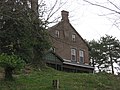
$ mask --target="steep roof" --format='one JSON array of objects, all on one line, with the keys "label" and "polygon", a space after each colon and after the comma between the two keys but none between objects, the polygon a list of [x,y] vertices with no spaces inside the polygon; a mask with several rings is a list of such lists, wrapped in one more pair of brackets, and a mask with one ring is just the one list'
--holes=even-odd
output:
[{"label": "steep roof", "polygon": [[69,21],[68,15],[69,17],[69,12],[64,10],[62,12],[61,10],[61,14],[62,18],[60,22],[53,26],[48,29],[49,30],[51,30],[65,22],[66,24],[67,22],[74,31],[81,39],[86,45],[89,49],[89,45],[87,43],[81,36],[75,29],[71,24]]},{"label": "steep roof", "polygon": [[82,40],[86,45],[89,49],[89,45],[87,43],[81,36],[70,23],[69,23],[71,27],[72,29],[73,27],[73,29]]}]

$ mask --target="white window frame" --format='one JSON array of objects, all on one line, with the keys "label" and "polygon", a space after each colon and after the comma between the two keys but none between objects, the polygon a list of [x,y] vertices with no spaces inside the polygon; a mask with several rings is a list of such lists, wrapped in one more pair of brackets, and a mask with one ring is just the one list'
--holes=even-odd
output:
[{"label": "white window frame", "polygon": [[[83,64],[84,62],[84,50],[79,50],[79,63]],[[81,59],[82,57],[82,61]]]},{"label": "white window frame", "polygon": [[56,37],[60,38],[58,37],[60,37],[60,33],[57,29],[55,32]]},{"label": "white window frame", "polygon": [[76,39],[76,35],[74,34],[72,34],[72,41],[75,41]]},{"label": "white window frame", "polygon": [[[76,50],[77,49],[73,48],[71,50],[71,61],[76,61]],[[74,55],[74,60],[73,58]]]}]

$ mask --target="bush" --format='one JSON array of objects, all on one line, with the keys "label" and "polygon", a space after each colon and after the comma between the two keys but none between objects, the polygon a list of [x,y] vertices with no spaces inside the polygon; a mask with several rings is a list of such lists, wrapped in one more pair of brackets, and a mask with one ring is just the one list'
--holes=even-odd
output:
[{"label": "bush", "polygon": [[12,54],[13,55],[8,55],[4,53],[3,52],[0,56],[0,66],[4,68],[5,72],[5,79],[13,79],[12,73],[14,69],[22,69],[20,68],[24,67],[25,63],[25,61],[21,59],[21,58],[16,55]]}]

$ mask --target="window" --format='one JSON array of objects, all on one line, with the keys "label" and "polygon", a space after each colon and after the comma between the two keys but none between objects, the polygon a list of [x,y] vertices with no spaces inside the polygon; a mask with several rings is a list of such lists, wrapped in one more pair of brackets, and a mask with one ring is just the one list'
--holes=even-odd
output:
[{"label": "window", "polygon": [[48,50],[54,52],[55,52],[55,47],[52,47]]},{"label": "window", "polygon": [[55,36],[59,38],[59,34],[60,34],[58,30],[55,31]]},{"label": "window", "polygon": [[71,59],[72,61],[76,61],[76,49],[71,49]]},{"label": "window", "polygon": [[54,46],[53,51],[55,54],[55,48]]},{"label": "window", "polygon": [[80,60],[80,64],[83,64],[84,62],[84,51],[82,50],[79,51]]},{"label": "window", "polygon": [[75,41],[75,34],[73,34],[72,37],[72,41]]}]

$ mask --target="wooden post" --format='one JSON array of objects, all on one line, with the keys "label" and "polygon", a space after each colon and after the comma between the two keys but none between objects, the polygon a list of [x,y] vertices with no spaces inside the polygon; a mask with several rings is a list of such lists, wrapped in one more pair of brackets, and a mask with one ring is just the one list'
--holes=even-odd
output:
[{"label": "wooden post", "polygon": [[54,90],[59,90],[60,86],[59,83],[60,85],[59,80],[53,80],[53,86]]}]

